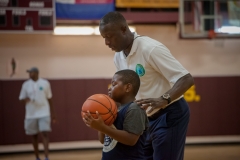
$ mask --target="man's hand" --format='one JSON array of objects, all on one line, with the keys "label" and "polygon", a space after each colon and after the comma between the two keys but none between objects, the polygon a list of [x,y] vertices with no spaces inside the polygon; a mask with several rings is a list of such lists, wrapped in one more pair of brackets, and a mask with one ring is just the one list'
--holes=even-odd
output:
[{"label": "man's hand", "polygon": [[57,121],[55,116],[51,116],[51,121],[54,125]]},{"label": "man's hand", "polygon": [[30,98],[25,98],[24,101],[26,105],[29,101],[30,103]]},{"label": "man's hand", "polygon": [[136,100],[135,102],[140,106],[141,106],[142,109],[147,110],[147,114],[149,114],[155,109],[164,109],[167,105],[167,101],[165,100],[161,97],[159,98],[152,98],[144,99]]},{"label": "man's hand", "polygon": [[26,105],[27,103],[31,101],[30,98],[24,98],[26,99],[21,99],[20,102]]}]

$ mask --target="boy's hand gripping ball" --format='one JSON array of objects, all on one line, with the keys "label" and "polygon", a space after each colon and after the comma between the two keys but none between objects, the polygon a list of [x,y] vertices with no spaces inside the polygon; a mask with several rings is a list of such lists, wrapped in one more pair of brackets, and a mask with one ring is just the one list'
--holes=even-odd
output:
[{"label": "boy's hand gripping ball", "polygon": [[81,114],[82,116],[88,112],[86,111],[89,111],[93,118],[97,118],[96,112],[97,110],[99,114],[102,118],[104,120],[105,124],[109,126],[112,125],[115,120],[117,116],[117,106],[115,102],[108,96],[104,94],[95,94],[91,96],[83,103],[82,108]]}]

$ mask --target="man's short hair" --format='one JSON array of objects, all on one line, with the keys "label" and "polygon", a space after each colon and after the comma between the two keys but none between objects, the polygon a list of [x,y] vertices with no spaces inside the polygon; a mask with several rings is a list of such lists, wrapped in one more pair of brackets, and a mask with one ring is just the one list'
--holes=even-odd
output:
[{"label": "man's short hair", "polygon": [[112,11],[114,12],[110,12],[108,13],[103,17],[102,18],[100,21],[100,25],[105,25],[110,23],[115,24],[117,24],[126,23],[126,19],[124,18],[122,14],[116,11]]},{"label": "man's short hair", "polygon": [[127,69],[123,70],[121,70],[115,73],[116,74],[121,76],[121,79],[120,80],[124,83],[122,84],[126,84],[128,83],[132,84],[133,88],[133,92],[134,96],[136,96],[138,92],[140,85],[140,79],[138,75],[135,71]]}]

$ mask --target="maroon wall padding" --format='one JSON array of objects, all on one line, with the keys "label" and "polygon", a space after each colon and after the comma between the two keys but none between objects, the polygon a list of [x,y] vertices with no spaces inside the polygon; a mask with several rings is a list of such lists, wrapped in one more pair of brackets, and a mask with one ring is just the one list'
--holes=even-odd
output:
[{"label": "maroon wall padding", "polygon": [[24,118],[24,105],[19,102],[18,98],[23,81],[1,81],[2,85],[1,90],[2,96],[1,113],[0,113],[3,118],[3,122],[1,127],[0,130],[4,131],[3,132],[3,135],[2,140],[0,144],[8,144],[21,143],[25,143],[28,138],[28,137],[25,136],[24,131],[24,126],[23,122]]},{"label": "maroon wall padding", "polygon": [[240,104],[239,100],[240,90],[240,77],[199,77],[195,79],[196,90],[197,94],[201,96],[201,100],[198,102],[189,102],[191,112],[191,116],[190,121],[188,133],[187,135],[192,136],[218,135],[240,135],[240,126],[239,128],[240,120]]},{"label": "maroon wall padding", "polygon": [[[191,113],[189,127],[187,135],[190,136],[227,135],[240,135],[240,115],[240,103],[239,99],[240,91],[240,77],[195,77],[196,93],[201,99],[197,102],[189,102]],[[50,135],[50,141],[53,142],[72,141],[91,140],[97,140],[97,132],[94,130],[87,127],[83,122],[80,113],[83,102],[90,96],[94,94],[101,93],[107,94],[107,88],[110,83],[110,79],[72,79],[60,80],[49,80],[51,84],[53,95],[53,103],[57,118],[57,123],[52,125],[52,131]],[[0,145],[15,144],[30,143],[31,141],[30,137],[25,135],[24,127],[25,105],[20,103],[18,99],[23,80],[0,80]]]},{"label": "maroon wall padding", "polygon": [[2,88],[2,81],[0,81],[0,145],[2,141],[3,143],[3,133],[4,135],[3,124],[4,118],[2,112],[3,114],[3,107],[1,106],[3,106],[2,102],[3,100],[2,95],[3,97]]}]

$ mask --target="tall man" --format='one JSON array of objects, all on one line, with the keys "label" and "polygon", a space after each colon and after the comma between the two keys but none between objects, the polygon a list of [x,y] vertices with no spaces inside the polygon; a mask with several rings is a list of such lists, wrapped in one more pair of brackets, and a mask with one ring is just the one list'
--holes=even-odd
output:
[{"label": "tall man", "polygon": [[53,123],[54,121],[55,123],[55,117],[51,99],[52,95],[50,83],[46,80],[41,78],[39,78],[39,72],[38,68],[34,67],[26,71],[30,74],[29,75],[30,79],[24,82],[20,93],[19,100],[25,103],[25,112],[26,110],[24,126],[26,134],[32,136],[32,143],[34,148],[34,152],[36,157],[36,160],[40,160],[39,156],[38,143],[38,137],[39,133],[41,134],[44,147],[45,160],[48,160],[48,155],[49,135],[48,135],[51,130],[51,119]]},{"label": "tall man", "polygon": [[139,91],[136,97],[136,101],[142,108],[146,109],[149,120],[149,124],[148,137],[144,147],[145,160],[182,160],[184,156],[184,150],[186,135],[190,114],[188,105],[182,96],[194,83],[193,79],[190,73],[173,57],[168,48],[159,42],[146,36],[141,36],[136,33],[131,32],[125,19],[119,12],[108,12],[100,21],[99,28],[101,35],[104,39],[107,46],[116,52],[114,58],[114,62],[117,70],[130,69],[136,71],[140,78],[141,84]]}]

